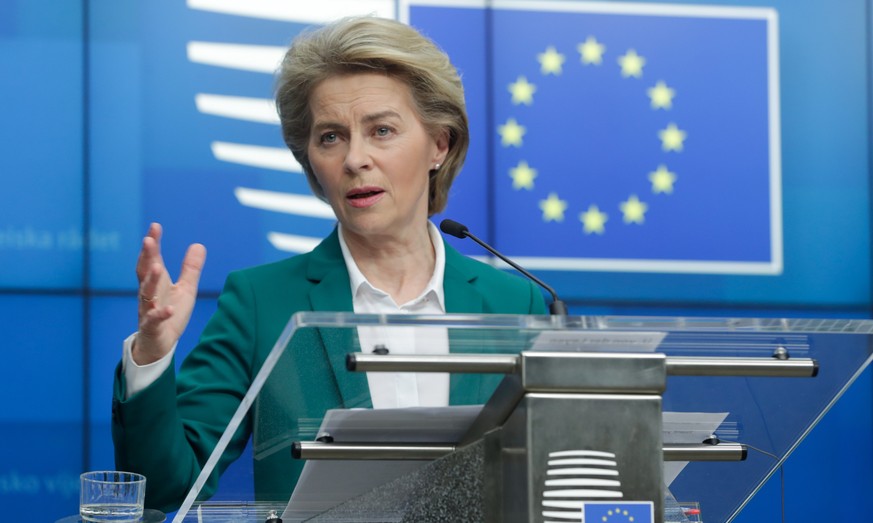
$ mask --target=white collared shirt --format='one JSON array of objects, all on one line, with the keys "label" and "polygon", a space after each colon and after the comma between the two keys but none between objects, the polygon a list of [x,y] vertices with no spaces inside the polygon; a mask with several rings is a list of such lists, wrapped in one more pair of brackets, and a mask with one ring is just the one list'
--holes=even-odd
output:
[{"label": "white collared shirt", "polygon": [[[354,312],[360,314],[445,314],[445,301],[443,283],[445,267],[445,249],[437,227],[428,221],[428,228],[435,255],[434,271],[427,285],[418,297],[406,303],[398,305],[388,293],[373,286],[360,271],[345,242],[341,225],[339,229],[339,240],[346,266],[349,273]],[[392,373],[372,372],[366,374],[374,408],[396,408],[422,406],[447,406],[449,401],[449,373]],[[387,348],[390,354],[449,354],[448,334],[446,328],[400,327],[358,327],[358,335],[361,351],[365,353],[372,353],[375,348],[381,346]]]},{"label": "white collared shirt", "polygon": [[[354,313],[405,314],[445,314],[443,279],[445,268],[445,248],[436,226],[428,221],[428,228],[435,255],[434,273],[420,296],[404,304],[398,306],[388,294],[372,286],[361,272],[349,251],[339,226],[339,241],[350,279]],[[415,406],[447,406],[449,399],[449,375],[445,373],[366,373],[374,408],[410,407]],[[362,352],[370,353],[377,345],[384,345],[393,354],[449,354],[448,332],[443,328],[394,328],[362,327],[357,330]],[[163,358],[148,365],[138,366],[132,359],[131,350],[136,333],[124,340],[122,364],[126,385],[126,399],[152,384],[171,364],[175,347]]]}]

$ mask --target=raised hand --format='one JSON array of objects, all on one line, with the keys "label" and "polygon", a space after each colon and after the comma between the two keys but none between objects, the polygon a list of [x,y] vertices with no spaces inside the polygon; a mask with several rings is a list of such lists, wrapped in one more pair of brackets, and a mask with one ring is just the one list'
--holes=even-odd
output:
[{"label": "raised hand", "polygon": [[159,223],[152,223],[143,241],[136,268],[137,277],[139,281],[138,332],[132,350],[133,360],[139,365],[149,364],[167,355],[187,327],[195,304],[199,280],[206,255],[206,248],[200,244],[190,244],[183,261],[180,275],[174,284],[162,259],[160,248],[162,229]]}]

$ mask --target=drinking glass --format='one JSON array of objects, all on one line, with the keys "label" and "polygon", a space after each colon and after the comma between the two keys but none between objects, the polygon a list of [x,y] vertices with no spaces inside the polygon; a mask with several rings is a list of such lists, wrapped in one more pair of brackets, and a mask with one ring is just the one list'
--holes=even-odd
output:
[{"label": "drinking glass", "polygon": [[80,507],[80,519],[85,522],[139,522],[143,516],[146,479],[143,475],[129,472],[117,471],[94,471],[81,474]]}]

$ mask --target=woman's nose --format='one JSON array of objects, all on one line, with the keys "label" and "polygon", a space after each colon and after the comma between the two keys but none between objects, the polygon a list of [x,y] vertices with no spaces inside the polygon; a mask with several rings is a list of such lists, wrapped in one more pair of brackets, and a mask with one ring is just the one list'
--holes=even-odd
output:
[{"label": "woman's nose", "polygon": [[372,165],[372,160],[366,140],[360,138],[352,137],[349,141],[347,153],[345,159],[345,168],[347,172],[354,173],[369,169]]}]

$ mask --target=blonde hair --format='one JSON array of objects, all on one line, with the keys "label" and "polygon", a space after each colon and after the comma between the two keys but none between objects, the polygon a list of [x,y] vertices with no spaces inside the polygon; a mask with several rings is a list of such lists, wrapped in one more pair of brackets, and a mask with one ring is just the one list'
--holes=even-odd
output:
[{"label": "blonde hair", "polygon": [[442,132],[447,134],[449,149],[445,160],[440,168],[430,172],[428,215],[444,210],[451,185],[463,165],[469,144],[469,129],[462,85],[457,71],[443,51],[413,28],[396,21],[372,17],[354,17],[343,19],[315,30],[303,32],[294,39],[282,62],[276,90],[276,103],[285,142],[303,168],[313,193],[321,199],[326,200],[323,190],[314,175],[308,156],[308,150],[312,121],[309,103],[313,90],[325,79],[338,75],[373,72],[382,73],[404,82],[409,88],[420,120],[431,136],[437,138]]}]

